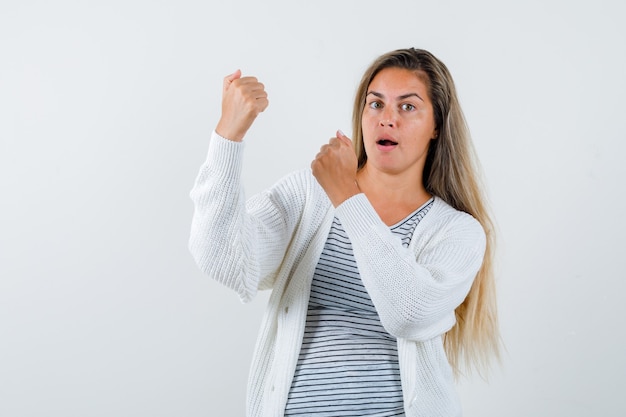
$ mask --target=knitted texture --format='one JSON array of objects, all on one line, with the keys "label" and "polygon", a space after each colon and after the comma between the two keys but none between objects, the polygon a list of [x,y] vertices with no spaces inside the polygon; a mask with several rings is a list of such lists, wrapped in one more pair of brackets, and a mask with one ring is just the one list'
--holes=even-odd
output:
[{"label": "knitted texture", "polygon": [[408,417],[460,416],[461,412],[451,369],[446,359],[441,336],[455,324],[454,310],[464,299],[481,264],[485,248],[485,234],[479,223],[468,214],[457,211],[437,197],[429,213],[416,228],[409,247],[405,248],[378,216],[364,194],[354,196],[335,209],[309,170],[298,171],[285,177],[272,187],[246,201],[241,182],[241,175],[244,144],[222,138],[213,132],[207,159],[202,166],[190,195],[195,207],[189,244],[190,250],[199,268],[210,277],[238,293],[242,301],[249,302],[261,289],[272,289],[258,337],[248,382],[247,415],[251,417],[279,417],[283,415],[304,332],[311,280],[335,215],[339,218],[350,239],[361,277],[386,330],[397,339],[405,412]]}]

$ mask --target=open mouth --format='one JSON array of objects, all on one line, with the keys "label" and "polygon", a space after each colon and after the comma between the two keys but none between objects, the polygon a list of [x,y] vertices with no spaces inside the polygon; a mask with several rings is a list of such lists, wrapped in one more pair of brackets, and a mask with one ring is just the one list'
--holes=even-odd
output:
[{"label": "open mouth", "polygon": [[396,146],[398,143],[392,140],[388,139],[379,139],[376,143],[381,146],[385,147],[389,147]]}]

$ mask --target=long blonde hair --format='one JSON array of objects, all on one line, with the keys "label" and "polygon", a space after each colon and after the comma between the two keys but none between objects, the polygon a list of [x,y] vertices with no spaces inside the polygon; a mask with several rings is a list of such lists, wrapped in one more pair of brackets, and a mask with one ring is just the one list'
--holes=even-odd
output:
[{"label": "long blonde hair", "polygon": [[414,71],[427,85],[434,112],[435,123],[438,134],[437,138],[430,143],[423,173],[424,186],[428,192],[442,199],[456,209],[468,213],[478,220],[484,229],[487,237],[486,249],[482,265],[465,300],[455,311],[456,325],[445,334],[444,345],[449,362],[457,375],[464,369],[468,371],[475,369],[482,374],[486,371],[492,358],[499,359],[500,343],[495,286],[494,265],[495,230],[487,206],[480,179],[478,163],[467,125],[458,100],[454,82],[446,66],[430,52],[421,49],[409,48],[389,52],[376,59],[365,72],[357,89],[353,112],[353,141],[358,160],[358,168],[362,168],[367,160],[363,142],[362,117],[368,87],[375,76],[384,68],[400,68]]}]

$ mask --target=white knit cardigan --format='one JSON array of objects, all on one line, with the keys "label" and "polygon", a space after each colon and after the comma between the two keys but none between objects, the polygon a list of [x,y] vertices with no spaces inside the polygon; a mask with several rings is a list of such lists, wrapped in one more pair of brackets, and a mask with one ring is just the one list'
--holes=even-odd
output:
[{"label": "white knit cardigan", "polygon": [[442,337],[455,323],[454,310],[464,299],[482,262],[485,248],[485,234],[479,223],[469,215],[454,209],[438,198],[414,232],[409,248],[404,248],[399,240],[381,220],[364,194],[355,195],[335,209],[309,170],[298,171],[285,177],[269,189],[245,201],[241,177],[244,144],[227,140],[213,132],[206,161],[202,166],[190,195],[195,205],[189,248],[199,268],[212,278],[237,292],[244,303],[251,300],[259,290],[272,289],[258,337],[248,382],[247,417],[279,417],[283,415],[303,336],[312,277],[334,217],[338,217],[350,239],[360,275],[386,330],[397,339],[406,417],[461,416],[461,410],[451,369],[443,348]]}]

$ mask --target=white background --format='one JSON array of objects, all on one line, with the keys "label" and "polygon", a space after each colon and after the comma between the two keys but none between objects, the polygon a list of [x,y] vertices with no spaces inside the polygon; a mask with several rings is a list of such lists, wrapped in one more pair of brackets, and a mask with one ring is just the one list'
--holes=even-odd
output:
[{"label": "white background", "polygon": [[362,72],[380,53],[408,46],[427,48],[444,61],[452,72],[483,165],[487,188],[499,228],[498,279],[501,326],[507,352],[488,383],[476,377],[459,381],[466,416],[622,416],[626,415],[624,318],[626,209],[624,194],[626,36],[624,7],[621,1],[419,1],[117,1],[3,1],[0,11],[0,417],[60,416],[243,416],[247,372],[266,294],[248,305],[198,271],[186,249],[192,209],[188,194],[206,152],[209,135],[218,119],[222,77],[238,68],[266,83],[271,105],[247,136],[245,181],[248,194],[259,191],[290,171],[308,166],[320,146],[339,128],[350,134],[351,103]]}]

